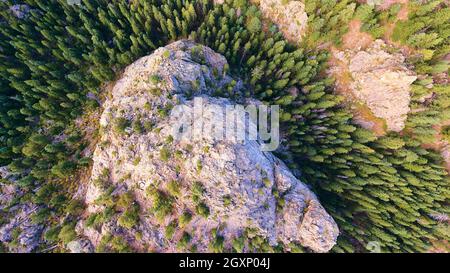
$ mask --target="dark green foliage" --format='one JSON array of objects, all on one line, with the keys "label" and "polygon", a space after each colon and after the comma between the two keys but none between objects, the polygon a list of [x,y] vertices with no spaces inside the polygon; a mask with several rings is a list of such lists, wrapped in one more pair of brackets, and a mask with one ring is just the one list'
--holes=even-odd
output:
[{"label": "dark green foliage", "polygon": [[210,252],[215,253],[220,253],[224,252],[224,237],[218,234],[218,230],[217,229],[213,229],[212,231],[212,235],[213,237],[209,245],[209,248]]},{"label": "dark green foliage", "polygon": [[205,191],[203,185],[200,183],[202,182],[195,181],[191,188],[192,199],[194,203],[198,203],[203,195],[204,191]]},{"label": "dark green foliage", "polygon": [[144,131],[144,129],[139,118],[135,120],[132,123],[132,128],[134,133],[138,134],[142,134]]},{"label": "dark green foliage", "polygon": [[[421,55],[416,61],[417,70],[421,73],[433,73],[443,71],[436,66],[442,65],[439,61],[444,56],[450,53],[449,31],[450,25],[450,6],[443,0],[430,0],[424,4],[420,1],[410,1],[409,6],[409,18],[405,21],[398,22],[393,33],[393,39],[401,42],[418,50]],[[448,72],[448,66],[442,70]]]},{"label": "dark green foliage", "polygon": [[167,162],[170,158],[171,157],[171,153],[169,149],[165,146],[161,148],[160,153],[160,159],[165,162]]},{"label": "dark green foliage", "polygon": [[450,126],[447,126],[443,127],[441,132],[442,136],[442,138],[446,141],[450,143]]},{"label": "dark green foliage", "polygon": [[87,227],[92,227],[98,229],[100,229],[104,223],[110,220],[115,213],[114,209],[111,207],[107,207],[101,212],[95,213],[88,216],[85,223]]},{"label": "dark green foliage", "polygon": [[309,1],[305,1],[305,10],[308,15],[308,29],[305,38],[302,42],[303,45],[308,48],[313,48],[319,45],[330,41],[336,44],[340,44],[340,37],[347,31],[348,23],[354,16],[357,5],[356,1],[346,0],[311,0]]},{"label": "dark green foliage", "polygon": [[205,218],[209,217],[210,211],[208,207],[205,203],[201,202],[197,204],[195,208],[197,214]]},{"label": "dark green foliage", "polygon": [[127,253],[132,252],[132,248],[130,246],[128,242],[124,237],[117,235],[113,236],[112,234],[108,233],[106,233],[101,239],[98,245],[97,244],[96,252],[101,253],[115,252],[118,253]]},{"label": "dark green foliage", "polygon": [[[212,5],[207,1],[166,1],[162,4],[158,1],[138,1],[130,3],[123,1],[83,0],[81,6],[68,4],[66,0],[44,1],[8,1],[0,2],[0,101],[2,105],[0,112],[0,165],[8,165],[13,172],[29,174],[26,180],[21,180],[24,187],[31,187],[52,179],[65,179],[74,172],[77,166],[77,152],[82,142],[71,137],[74,128],[70,123],[86,109],[91,109],[95,101],[85,97],[90,92],[97,95],[101,83],[114,79],[116,72],[141,56],[148,54],[157,47],[166,44],[170,39],[185,36],[201,22],[202,17]],[[27,4],[31,11],[25,17],[19,20],[10,12],[9,7],[14,4]],[[69,136],[58,144],[52,140],[62,132]],[[119,120],[117,128],[121,134],[127,122]],[[138,125],[133,124],[133,129],[140,131]],[[39,135],[31,134],[39,131]]]},{"label": "dark green foliage", "polygon": [[205,218],[209,217],[210,211],[208,207],[202,200],[205,190],[201,182],[195,181],[191,188],[191,193],[192,201],[194,202],[195,206],[195,213]]},{"label": "dark green foliage", "polygon": [[134,197],[132,193],[133,192],[127,192],[119,196],[119,198],[116,203],[116,208],[120,209],[123,211],[119,217],[117,223],[121,226],[125,228],[130,229],[134,227],[138,224],[139,220],[139,205],[134,201]]},{"label": "dark green foliage", "polygon": [[111,245],[111,249],[113,252],[122,253],[126,253],[133,252],[128,244],[128,243],[123,237],[119,236],[114,236],[111,241],[110,243]]},{"label": "dark green foliage", "polygon": [[119,216],[118,220],[118,224],[123,227],[129,229],[133,228],[134,227],[138,224],[139,220],[139,207],[137,206],[131,206],[133,207],[127,209]]},{"label": "dark green foliage", "polygon": [[117,207],[120,209],[124,210],[131,207],[133,205],[134,201],[134,197],[132,192],[130,191],[127,192],[122,194],[121,194],[118,199],[116,203],[116,207]]},{"label": "dark green foliage", "polygon": [[173,196],[179,196],[180,194],[180,184],[175,180],[171,180],[167,185],[167,189],[169,193]]},{"label": "dark green foliage", "polygon": [[130,126],[130,122],[125,118],[123,117],[119,117],[115,119],[114,120],[113,122],[114,130],[117,134],[125,134],[125,129]]},{"label": "dark green foliage", "polygon": [[54,242],[58,240],[58,236],[60,232],[60,227],[56,226],[49,228],[44,235],[44,239],[49,242]]},{"label": "dark green foliage", "polygon": [[[304,180],[313,184],[328,209],[339,223],[344,240],[348,235],[364,246],[368,241],[380,241],[383,251],[423,251],[426,247],[426,242],[432,233],[432,226],[437,224],[428,215],[433,211],[441,211],[441,204],[447,200],[448,190],[446,179],[447,172],[441,167],[440,158],[432,152],[422,149],[413,141],[394,135],[377,140],[369,132],[356,128],[351,122],[351,115],[339,106],[342,99],[332,94],[329,80],[318,80],[316,76],[326,55],[310,52],[306,55],[287,46],[280,36],[265,37],[263,33],[258,37],[249,35],[244,31],[238,31],[240,22],[231,9],[224,5],[214,9],[206,22],[200,27],[195,36],[199,41],[219,51],[224,48],[230,51],[223,52],[234,68],[239,67],[239,73],[248,75],[249,84],[253,86],[257,97],[270,103],[282,104],[285,112],[283,120],[288,134],[288,143],[290,151],[299,165],[291,164],[292,168],[301,168]],[[250,40],[251,52],[258,54],[253,56],[243,49],[236,51],[230,50],[237,41],[241,44],[247,44]],[[285,93],[290,86],[295,86],[302,90],[296,97]],[[339,6],[352,13],[351,3],[348,7],[346,1],[340,1]],[[402,183],[407,178],[420,182],[419,186]],[[329,9],[335,10],[335,5],[330,5]],[[361,9],[358,16],[364,17]],[[235,34],[227,36],[225,31]],[[227,20],[213,18],[220,18],[226,16]],[[266,77],[269,75],[277,75],[278,77]],[[343,17],[338,20],[349,20]],[[417,193],[412,197],[411,192]]]},{"label": "dark green foliage", "polygon": [[245,238],[242,236],[241,236],[233,239],[232,244],[234,250],[238,253],[242,253],[245,247]]}]

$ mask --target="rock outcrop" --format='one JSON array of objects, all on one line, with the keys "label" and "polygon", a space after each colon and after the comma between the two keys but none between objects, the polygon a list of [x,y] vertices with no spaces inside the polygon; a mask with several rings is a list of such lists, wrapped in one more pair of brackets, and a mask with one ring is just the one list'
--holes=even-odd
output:
[{"label": "rock outcrop", "polygon": [[305,5],[302,1],[286,0],[262,0],[256,1],[253,2],[259,2],[260,9],[264,17],[275,23],[283,34],[286,39],[290,41],[295,43],[300,42],[307,29],[307,25],[308,17],[305,10]]},{"label": "rock outcrop", "polygon": [[[390,48],[381,40],[376,40],[366,49],[349,49],[342,51],[335,51],[333,55],[335,65],[330,69],[330,73],[337,78],[338,88],[345,95],[356,104],[361,103],[368,107],[372,114],[376,117],[384,120],[388,131],[401,131],[404,127],[409,110],[410,98],[410,86],[417,78],[411,70],[407,68],[404,62],[405,58],[402,54],[389,52]],[[371,121],[365,120],[364,117],[356,115],[356,121],[366,128],[371,129]]]},{"label": "rock outcrop", "polygon": [[16,204],[15,199],[20,193],[17,184],[17,177],[9,172],[8,167],[0,167],[0,243],[9,244],[8,251],[21,253],[35,251],[41,242],[41,236],[44,228],[43,225],[35,223],[32,221],[31,217],[40,207],[32,203]]},{"label": "rock outcrop", "polygon": [[8,222],[8,223],[0,227],[0,242],[9,243],[14,242],[14,248],[9,251],[23,253],[27,253],[31,252],[37,248],[41,242],[41,236],[44,228],[43,225],[33,223],[33,222],[30,216],[40,208],[33,204],[25,204],[23,205],[16,205],[9,209],[9,212],[15,214]]},{"label": "rock outcrop", "polygon": [[[155,51],[152,55],[140,59],[128,67],[113,89],[111,96],[104,104],[104,111],[100,119],[102,135],[93,157],[92,177],[85,194],[85,200],[88,206],[86,218],[104,212],[112,204],[104,200],[116,199],[126,194],[133,196],[134,208],[138,208],[139,221],[126,227],[117,220],[125,213],[116,204],[115,213],[96,227],[87,224],[87,220],[81,221],[76,228],[79,234],[88,239],[98,248],[105,242],[105,236],[119,236],[135,248],[142,251],[173,252],[185,250],[188,246],[198,252],[207,252],[218,245],[217,238],[221,238],[224,249],[231,249],[238,238],[245,238],[241,251],[254,251],[256,241],[261,245],[283,245],[287,248],[299,244],[316,252],[328,252],[335,243],[339,232],[336,223],[320,204],[313,192],[293,175],[283,162],[270,153],[261,151],[261,140],[241,140],[230,138],[219,140],[209,135],[203,135],[201,139],[193,139],[184,134],[174,137],[174,125],[181,120],[174,109],[183,109],[183,113],[189,116],[198,101],[205,108],[214,105],[216,111],[194,119],[205,127],[223,126],[218,124],[217,115],[237,103],[231,99],[212,97],[222,89],[238,93],[242,83],[226,75],[227,62],[224,57],[203,46],[187,41],[179,41]],[[71,245],[75,252],[90,249],[79,242]],[[250,124],[252,120],[245,116],[232,122],[238,124]],[[168,235],[167,229],[175,222],[177,227],[173,234]]]}]

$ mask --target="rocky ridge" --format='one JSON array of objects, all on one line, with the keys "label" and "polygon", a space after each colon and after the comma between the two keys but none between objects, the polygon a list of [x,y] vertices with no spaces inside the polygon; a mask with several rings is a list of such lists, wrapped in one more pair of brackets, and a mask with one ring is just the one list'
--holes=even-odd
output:
[{"label": "rocky ridge", "polygon": [[[243,142],[233,139],[218,140],[206,135],[200,140],[173,137],[173,126],[179,119],[172,110],[175,106],[182,106],[186,114],[193,110],[196,99],[202,98],[201,103],[206,107],[213,105],[221,111],[237,103],[227,98],[212,97],[220,90],[236,91],[243,87],[241,82],[226,75],[227,64],[225,58],[208,48],[189,41],[179,41],[155,51],[152,55],[141,58],[126,69],[122,77],[116,84],[109,99],[104,104],[104,111],[101,117],[101,141],[94,153],[92,174],[85,196],[87,211],[84,220],[77,225],[77,230],[82,239],[71,244],[72,252],[92,251],[85,239],[98,249],[108,243],[106,237],[121,238],[135,249],[142,251],[170,252],[183,251],[189,247],[192,251],[207,252],[219,248],[243,251],[266,250],[282,244],[287,251],[298,244],[317,252],[328,252],[335,243],[339,232],[336,223],[320,204],[317,198],[306,185],[294,177],[284,163],[270,153],[261,151],[261,140],[247,140]],[[204,126],[214,126],[217,122],[217,112],[201,116]],[[101,215],[112,209],[115,213],[99,224],[92,225],[92,216]],[[123,200],[125,195],[133,199],[122,207],[112,204],[110,200]],[[138,218],[127,222],[125,218],[134,213]],[[244,118],[235,123],[253,122]],[[171,227],[176,227],[172,234],[166,231]]]}]

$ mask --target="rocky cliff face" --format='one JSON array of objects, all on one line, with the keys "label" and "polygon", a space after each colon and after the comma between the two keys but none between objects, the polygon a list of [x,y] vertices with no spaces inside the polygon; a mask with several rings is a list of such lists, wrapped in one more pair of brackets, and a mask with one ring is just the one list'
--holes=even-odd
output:
[{"label": "rocky cliff face", "polygon": [[[301,245],[317,252],[327,252],[335,243],[339,232],[336,223],[320,204],[316,196],[302,182],[295,178],[283,162],[270,153],[261,151],[261,141],[257,140],[216,139],[206,134],[200,139],[185,137],[174,137],[173,125],[180,121],[173,108],[181,105],[185,114],[192,112],[197,100],[205,107],[214,105],[217,111],[200,116],[203,126],[218,126],[216,113],[224,113],[228,107],[237,103],[231,99],[213,97],[219,89],[238,94],[242,84],[226,75],[227,60],[208,48],[188,41],[179,41],[157,50],[151,55],[140,59],[128,67],[121,78],[116,84],[109,99],[104,103],[104,111],[101,117],[101,141],[94,152],[92,176],[84,196],[88,207],[83,221],[79,222],[77,230],[83,239],[70,244],[71,251],[91,251],[90,243],[98,249],[104,247],[111,238],[120,238],[137,250],[165,252],[184,251],[188,248],[194,251],[204,252],[235,248],[239,251],[263,250],[276,245],[284,245],[286,250],[296,245]],[[232,121],[238,124],[254,122],[245,117]]]},{"label": "rocky cliff face", "polygon": [[[365,105],[375,117],[381,119],[385,122],[386,130],[400,132],[403,128],[409,111],[410,95],[410,86],[417,78],[412,71],[408,69],[404,63],[405,59],[403,55],[398,53],[390,53],[391,49],[381,40],[376,40],[365,49],[356,48],[333,52],[334,66],[330,69],[330,73],[337,78],[337,88],[342,93],[352,100],[354,105],[361,104]],[[360,125],[369,129],[373,128],[373,121],[365,119],[365,117],[357,114],[355,119]]]}]

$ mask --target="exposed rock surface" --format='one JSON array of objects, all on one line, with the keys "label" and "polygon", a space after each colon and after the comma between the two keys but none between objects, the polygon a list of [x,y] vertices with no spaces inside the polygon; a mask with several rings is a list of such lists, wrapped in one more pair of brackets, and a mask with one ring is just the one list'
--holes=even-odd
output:
[{"label": "exposed rock surface", "polygon": [[292,42],[299,42],[302,38],[305,33],[307,27],[307,23],[308,17],[305,11],[305,5],[302,1],[286,0],[256,0],[252,2],[259,2],[260,9],[264,17],[270,20],[275,23],[283,34],[286,39]]},{"label": "exposed rock surface", "polygon": [[[261,142],[254,140],[239,141],[234,139],[218,140],[207,135],[202,139],[193,140],[187,137],[173,138],[173,126],[180,118],[169,109],[176,105],[182,105],[186,114],[192,111],[196,101],[201,97],[203,106],[215,105],[221,113],[229,106],[236,103],[229,99],[211,97],[215,92],[233,80],[225,75],[226,59],[205,46],[197,45],[189,41],[179,41],[157,50],[151,55],[140,59],[128,67],[113,89],[111,96],[105,103],[100,122],[102,127],[101,142],[94,152],[92,176],[85,195],[87,206],[87,215],[104,211],[107,205],[98,201],[108,195],[114,198],[126,192],[132,192],[139,207],[139,223],[131,228],[124,228],[117,224],[118,215],[113,216],[99,227],[88,227],[83,220],[77,226],[78,233],[90,240],[97,249],[106,235],[121,236],[135,248],[142,251],[172,252],[186,250],[176,246],[185,231],[191,235],[189,246],[200,252],[211,251],[214,229],[218,228],[217,233],[224,237],[224,249],[231,249],[232,240],[245,234],[251,238],[261,238],[271,245],[284,244],[300,244],[316,252],[325,252],[331,249],[335,243],[339,232],[336,223],[326,212],[310,189],[293,176],[285,164],[270,153],[261,151]],[[168,194],[170,181],[175,181],[180,187],[179,193],[172,199],[173,205],[169,215],[158,220],[151,208],[155,205],[154,197],[148,194],[149,188]],[[125,118],[130,121],[151,122],[154,129],[137,132],[128,126],[122,134],[113,128],[117,118]],[[187,211],[192,214],[192,220],[182,228],[178,227],[172,238],[166,238],[165,232],[167,225]],[[217,112],[200,116],[203,126],[217,125]],[[209,208],[209,216],[205,218],[196,213],[199,202]],[[74,242],[71,246],[73,252],[82,252],[90,248]],[[200,197],[194,200],[194,185],[200,185],[203,189]],[[235,120],[236,124],[253,122],[245,118]],[[243,251],[253,251],[247,242]],[[236,89],[241,85],[237,80]]]},{"label": "exposed rock surface", "polygon": [[17,18],[21,19],[25,18],[25,15],[26,17],[30,10],[30,9],[28,5],[22,5],[18,4],[10,6],[10,10]]},{"label": "exposed rock surface", "polygon": [[[410,95],[410,86],[417,78],[412,71],[408,69],[404,63],[405,59],[402,54],[389,52],[390,48],[381,40],[376,40],[367,48],[363,50],[359,48],[336,51],[334,53],[335,66],[330,69],[331,74],[342,80],[336,82],[342,86],[336,86],[348,97],[366,105],[373,115],[384,120],[388,131],[393,131],[400,132],[403,128],[409,111]],[[356,116],[357,120],[364,127],[370,127],[370,122],[361,117]]]}]

